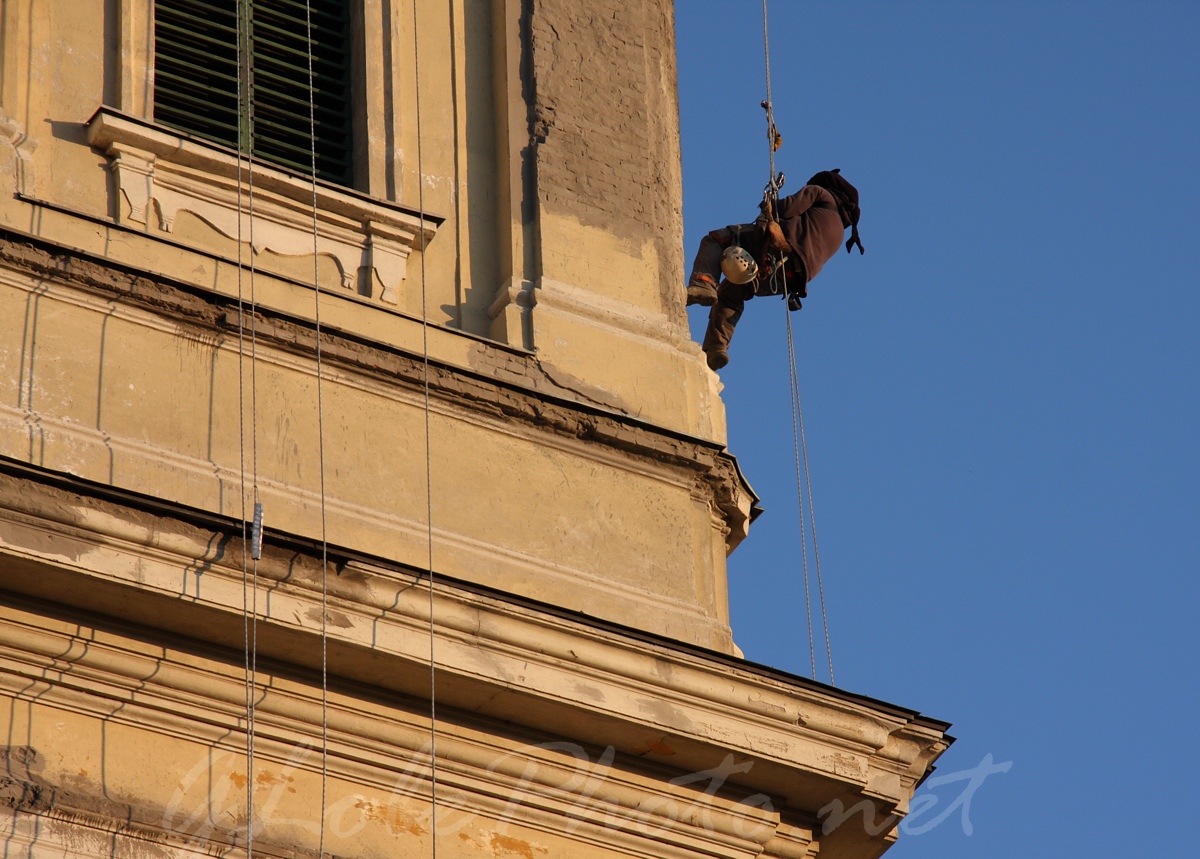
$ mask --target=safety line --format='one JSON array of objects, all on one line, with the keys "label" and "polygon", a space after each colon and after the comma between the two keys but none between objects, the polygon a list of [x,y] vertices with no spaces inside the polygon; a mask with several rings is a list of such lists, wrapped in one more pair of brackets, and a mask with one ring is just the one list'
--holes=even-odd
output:
[{"label": "safety line", "polygon": [[833,666],[829,626],[820,560],[815,521],[815,511],[813,503],[811,484],[811,472],[809,468],[802,415],[799,422],[801,445],[801,449],[804,457],[805,477],[808,496],[808,505],[819,598],[830,680],[830,685],[836,685]]},{"label": "safety line", "polygon": [[305,0],[307,48],[308,94],[310,149],[310,166],[312,189],[313,280],[317,401],[321,552],[321,788],[318,859],[325,856],[328,761],[328,559],[325,456],[323,412],[323,379],[320,303],[318,220],[315,101],[315,79],[313,57],[313,33],[311,1]]},{"label": "safety line", "polygon": [[414,80],[416,103],[415,117],[419,224],[420,243],[421,301],[425,449],[426,459],[426,491],[428,601],[430,729],[431,849],[433,859],[437,859],[438,843],[437,812],[437,740],[435,628],[432,503],[432,459],[431,452],[429,326],[428,319],[428,290],[426,272],[426,244],[424,224],[424,188],[421,110],[421,92],[418,3],[413,2]]},{"label": "safety line", "polygon": [[[243,158],[250,163],[246,171],[251,183],[249,198],[251,229],[253,222],[252,112],[250,95],[253,70],[253,53],[249,46],[251,35],[250,6],[247,0],[238,3],[237,26],[238,110],[237,234],[239,438],[239,482],[241,509],[243,588],[243,632],[246,711],[246,848],[247,856],[252,856],[255,824],[254,810],[256,707],[257,564],[250,565],[250,539],[247,533],[245,431],[245,319],[243,241]],[[257,499],[256,443],[252,447],[253,466],[255,470],[254,491]],[[252,389],[256,382],[254,371],[255,355],[251,347]],[[256,412],[256,391],[252,391],[252,411]],[[252,433],[256,435],[256,424],[252,422]],[[253,300],[253,277],[251,277],[252,304]]]},{"label": "safety line", "polygon": [[774,154],[778,147],[778,137],[773,115],[773,104],[771,78],[767,0],[763,0],[763,29],[765,68],[766,96],[765,108],[767,112],[770,167],[771,180],[773,184],[776,177],[775,161]]},{"label": "safety line", "polygon": [[[247,105],[249,120],[247,143],[250,169],[247,176],[250,305],[249,321],[251,349],[250,364],[251,386],[251,490],[253,505],[251,541],[251,674],[257,699],[257,630],[258,564],[260,553],[262,512],[259,482],[257,432],[257,318],[255,238],[255,180],[253,166],[253,146],[255,126],[255,115],[253,94],[255,70],[252,43],[248,58],[248,72]],[[250,37],[253,40],[253,3],[248,2]],[[255,727],[257,720],[257,701],[253,700],[252,716]],[[256,734],[251,741],[256,744]]]},{"label": "safety line", "polygon": [[[804,501],[807,493],[808,511],[808,524],[811,531],[820,609],[829,671],[830,685],[835,685],[828,619],[819,556],[810,473],[804,432],[791,313],[788,303],[786,277],[782,273],[783,260],[778,260],[774,266],[771,277],[774,291],[783,293],[787,328],[789,375],[792,405],[792,418],[799,518],[806,606],[806,623],[809,641],[811,676],[816,680],[816,663],[813,625],[810,576],[805,532]],[[766,92],[768,96],[762,106],[766,109],[770,176],[765,195],[770,206],[768,215],[773,221],[775,217],[778,189],[783,183],[775,168],[775,153],[781,141],[774,119],[769,40],[768,2],[763,0],[762,7]]]},{"label": "safety line", "polygon": [[[794,450],[801,548],[806,610],[805,614],[810,652],[811,677],[816,680],[816,667],[809,566],[805,534],[806,526],[804,514],[804,496],[802,484],[802,464],[798,413],[799,407],[798,373],[796,365],[791,313],[787,308],[785,299],[785,315],[787,326],[790,392],[791,392],[791,414],[794,443]],[[804,474],[808,473],[806,456],[803,460]]]},{"label": "safety line", "polygon": [[[797,488],[800,512],[801,542],[804,566],[806,609],[809,619],[808,625],[812,676],[816,679],[815,652],[811,614],[811,600],[809,595],[810,579],[805,541],[804,497],[807,493],[808,513],[808,525],[811,535],[821,617],[830,681],[830,685],[836,685],[833,665],[829,625],[820,560],[810,471],[802,412],[791,316],[789,311],[787,317],[789,359],[793,409],[793,430],[797,475]],[[804,488],[799,484],[803,473]]]}]

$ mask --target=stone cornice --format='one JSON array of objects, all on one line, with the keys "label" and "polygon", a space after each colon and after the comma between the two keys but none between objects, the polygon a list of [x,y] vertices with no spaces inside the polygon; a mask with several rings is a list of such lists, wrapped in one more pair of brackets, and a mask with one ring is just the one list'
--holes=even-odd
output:
[{"label": "stone cornice", "polygon": [[[532,737],[610,739],[616,752],[692,772],[712,768],[727,754],[753,764],[736,782],[813,813],[818,798],[843,797],[848,805],[869,797],[885,811],[903,813],[913,788],[948,743],[943,724],[908,711],[718,655],[559,613],[438,578],[434,583],[431,620],[429,586],[421,576],[376,560],[360,559],[329,567],[327,630],[332,675],[420,699],[427,691],[431,628],[437,669],[439,709],[466,719],[484,717],[521,725]],[[7,558],[3,587],[106,614],[237,647],[243,628],[243,568],[239,534],[196,527],[169,517],[138,512],[104,501],[6,476],[0,482],[0,549]],[[268,542],[257,570],[261,657],[312,669],[321,630],[320,556]]]},{"label": "stone cornice", "polygon": [[[729,552],[746,536],[751,521],[760,511],[755,493],[738,469],[735,458],[716,443],[666,430],[584,399],[549,375],[534,355],[447,331],[446,336],[469,339],[469,367],[430,357],[428,380],[431,396],[453,408],[466,401],[474,411],[520,423],[537,432],[596,443],[664,465],[689,469],[711,498],[714,510],[725,522]],[[150,276],[35,237],[0,229],[0,268],[6,266],[39,279],[60,283],[162,316],[175,329],[184,324],[198,340],[235,337],[240,329],[270,344],[309,359],[316,354],[317,334],[312,322],[261,308],[254,315],[239,312],[235,301],[162,276]],[[426,381],[424,357],[323,325],[320,336],[322,361],[350,371],[420,390]]]},{"label": "stone cornice", "polygon": [[[656,840],[674,856],[692,856],[685,847],[707,844],[740,855],[755,856],[775,829],[777,818],[770,810],[741,802],[736,792],[706,795],[657,779],[628,765],[614,766],[603,760],[584,762],[541,738],[529,737],[461,716],[444,720],[439,731],[437,766],[442,825],[457,831],[472,817],[513,818],[547,832],[561,831],[564,819],[575,820],[572,835],[588,843],[624,842],[630,855],[649,855],[637,830],[642,827],[661,833]],[[108,630],[71,618],[49,626],[35,604],[0,608],[0,689],[9,696],[197,743],[233,758],[244,753],[246,722],[244,671],[231,660],[204,659],[215,650],[182,641],[179,647],[138,646]],[[430,731],[416,702],[380,703],[352,685],[334,682],[324,714],[319,690],[290,678],[277,661],[264,658],[257,664],[264,691],[255,708],[255,755],[259,768],[279,767],[319,777],[322,761],[310,748],[324,715],[328,775],[401,801],[428,799],[430,771]],[[118,803],[40,776],[38,766],[8,764],[7,774],[29,788],[22,792],[31,800],[9,804],[18,810],[54,814],[94,828],[110,829],[112,820],[132,822],[135,830],[159,840],[163,831],[191,835],[170,825],[191,817],[189,809]],[[685,822],[666,810],[694,807],[703,815]],[[574,791],[582,779],[596,781],[594,792],[581,797]],[[215,831],[217,844],[236,844],[234,832]],[[647,790],[656,793],[656,804],[645,803]],[[37,750],[27,749],[22,756],[35,759]],[[268,841],[265,852],[283,852]]]}]

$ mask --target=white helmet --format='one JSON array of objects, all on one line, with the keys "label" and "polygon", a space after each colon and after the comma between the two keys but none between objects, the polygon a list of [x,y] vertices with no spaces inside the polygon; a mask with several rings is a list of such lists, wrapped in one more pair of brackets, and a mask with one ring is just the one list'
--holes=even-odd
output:
[{"label": "white helmet", "polygon": [[752,255],[742,247],[733,244],[725,250],[721,262],[721,269],[728,281],[736,285],[744,285],[755,279],[758,273],[758,266]]}]

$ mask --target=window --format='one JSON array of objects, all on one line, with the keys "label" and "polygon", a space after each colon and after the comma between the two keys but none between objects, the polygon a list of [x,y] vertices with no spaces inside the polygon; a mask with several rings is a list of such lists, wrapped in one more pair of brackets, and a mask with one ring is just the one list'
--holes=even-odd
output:
[{"label": "window", "polygon": [[[155,122],[216,143],[249,152],[256,158],[309,175],[314,151],[318,178],[345,185],[353,184],[352,108],[348,3],[340,0],[155,0],[154,110]],[[245,110],[239,111],[239,53],[242,57],[247,94]],[[239,6],[243,15],[242,48],[239,52]],[[310,132],[310,97],[315,121],[315,135]],[[312,75],[310,86],[309,58],[311,49]]]}]

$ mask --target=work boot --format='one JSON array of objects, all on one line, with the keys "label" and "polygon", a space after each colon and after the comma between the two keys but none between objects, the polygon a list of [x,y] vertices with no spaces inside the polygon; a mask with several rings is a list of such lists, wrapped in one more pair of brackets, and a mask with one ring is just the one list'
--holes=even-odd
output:
[{"label": "work boot", "polygon": [[697,304],[703,306],[711,306],[717,301],[717,287],[710,279],[703,277],[695,277],[689,283],[687,289],[687,306]]},{"label": "work boot", "polygon": [[796,311],[802,308],[800,293],[793,292],[788,295],[787,299],[788,309],[791,311]]},{"label": "work boot", "polygon": [[709,368],[715,371],[720,370],[728,364],[729,360],[729,356],[727,352],[723,350],[707,352],[706,357]]}]

